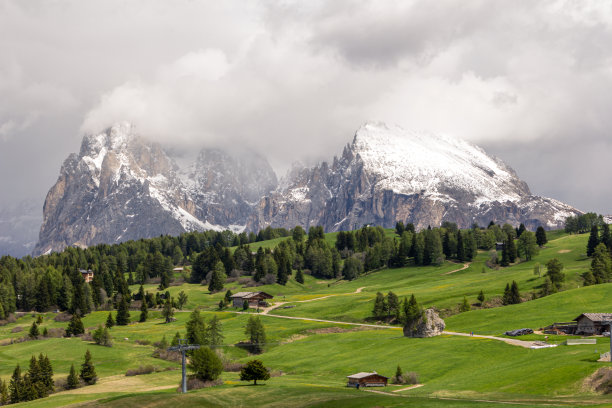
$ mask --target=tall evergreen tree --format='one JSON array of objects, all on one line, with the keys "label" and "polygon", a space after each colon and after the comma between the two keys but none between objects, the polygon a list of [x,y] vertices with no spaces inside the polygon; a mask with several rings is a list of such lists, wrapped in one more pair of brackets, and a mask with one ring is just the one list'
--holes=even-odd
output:
[{"label": "tall evergreen tree", "polygon": [[129,324],[130,322],[130,315],[127,302],[126,301],[124,296],[122,296],[118,306],[117,309],[116,321],[116,325],[120,326],[124,326]]},{"label": "tall evergreen tree", "polygon": [[67,378],[67,383],[66,388],[69,390],[78,388],[79,384],[79,379],[76,373],[76,372],[75,368],[73,363],[71,367],[69,374]]},{"label": "tall evergreen tree", "polygon": [[513,237],[509,235],[508,238],[508,259],[510,263],[514,263],[516,261],[517,255],[517,250],[514,238]]},{"label": "tall evergreen tree", "polygon": [[477,299],[482,307],[483,302],[484,304],[485,296],[483,290],[481,290],[478,295],[477,298]]},{"label": "tall evergreen tree", "polygon": [[612,236],[610,232],[610,228],[609,224],[605,223],[604,223],[602,227],[602,229],[600,241],[602,243],[607,247],[609,251],[612,250]]},{"label": "tall evergreen tree", "polygon": [[548,242],[546,232],[542,226],[538,226],[536,230],[536,237],[537,245],[541,247],[542,247]]},{"label": "tall evergreen tree", "polygon": [[162,310],[162,315],[164,318],[166,323],[170,323],[172,321],[174,314],[174,309],[172,305],[171,297],[167,297]]},{"label": "tall evergreen tree", "polygon": [[595,249],[599,243],[599,233],[598,226],[594,224],[591,228],[591,231],[587,245],[587,256],[591,257],[594,253]]},{"label": "tall evergreen tree", "polygon": [[78,314],[74,314],[71,318],[67,327],[66,332],[66,336],[77,336],[81,334],[84,334],[84,327],[82,322]]},{"label": "tall evergreen tree", "polygon": [[110,329],[111,328],[115,325],[115,321],[113,317],[112,312],[109,312],[108,316],[106,320],[105,326]]},{"label": "tall evergreen tree", "polygon": [[245,330],[245,334],[247,334],[251,345],[251,349],[253,352],[260,353],[263,349],[267,341],[264,327],[260,320],[259,316],[250,315]]},{"label": "tall evergreen tree", "polygon": [[385,317],[386,313],[386,303],[384,297],[384,296],[381,292],[377,292],[376,297],[374,303],[373,314],[376,319],[382,319]]},{"label": "tall evergreen tree", "polygon": [[300,268],[299,267],[296,273],[295,277],[295,281],[299,283],[302,284],[304,283],[304,279],[302,269]]},{"label": "tall evergreen tree", "polygon": [[225,271],[222,261],[218,261],[212,273],[210,281],[208,287],[209,291],[213,293],[217,292],[223,289],[224,284],[225,280]]},{"label": "tall evergreen tree", "polygon": [[80,377],[86,385],[94,385],[97,381],[97,376],[95,370],[94,363],[93,365],[91,354],[88,349],[85,354],[84,361],[82,365],[81,364]]},{"label": "tall evergreen tree", "polygon": [[207,344],[209,344],[211,348],[215,348],[223,344],[223,339],[224,339],[222,327],[221,323],[217,316],[213,314],[213,316],[208,324],[206,331]]},{"label": "tall evergreen tree", "polygon": [[24,388],[24,381],[22,377],[21,370],[19,364],[15,368],[11,377],[9,386],[10,402],[13,403],[17,403],[23,400]]},{"label": "tall evergreen tree", "polygon": [[6,405],[10,403],[10,397],[6,381],[1,380],[0,378],[0,405]]},{"label": "tall evergreen tree", "polygon": [[41,375],[41,381],[45,390],[47,395],[53,392],[54,388],[53,369],[50,361],[47,355],[43,356],[40,352],[38,363]]},{"label": "tall evergreen tree", "polygon": [[517,304],[521,303],[521,298],[518,286],[516,282],[512,280],[512,284],[510,290],[510,303],[513,304]]},{"label": "tall evergreen tree", "polygon": [[598,284],[611,281],[612,275],[612,261],[610,257],[610,254],[606,246],[602,243],[598,245],[593,253],[593,258],[591,262],[591,267],[590,272],[592,273],[594,282]]},{"label": "tall evergreen tree", "polygon": [[462,262],[466,260],[465,247],[463,237],[461,230],[457,230],[457,259]]},{"label": "tall evergreen tree", "polygon": [[545,276],[549,277],[552,283],[556,289],[560,288],[561,284],[565,280],[565,276],[562,272],[564,265],[556,258],[552,258],[546,263],[547,271]]},{"label": "tall evergreen tree", "polygon": [[40,334],[36,321],[34,321],[31,326],[29,332],[29,337],[33,339],[37,339]]},{"label": "tall evergreen tree", "polygon": [[386,303],[388,315],[391,319],[393,317],[399,320],[400,316],[400,302],[398,297],[394,292],[390,291],[387,295],[386,299]]},{"label": "tall evergreen tree", "polygon": [[466,312],[471,310],[471,306],[468,301],[465,295],[462,303],[460,309],[461,312]]},{"label": "tall evergreen tree", "polygon": [[146,299],[143,299],[141,302],[141,309],[140,307],[141,312],[139,318],[139,322],[146,322],[146,321],[148,317],[148,309]]},{"label": "tall evergreen tree", "polygon": [[511,294],[510,285],[508,282],[505,287],[502,299],[502,303],[503,305],[507,305],[511,304]]},{"label": "tall evergreen tree", "polygon": [[522,222],[517,230],[517,238],[519,238],[522,234],[522,233],[526,231],[526,228],[524,224]]},{"label": "tall evergreen tree", "polygon": [[186,324],[186,338],[189,344],[198,344],[203,345],[207,344],[206,334],[207,330],[205,322],[198,309],[195,309],[190,315],[190,317]]}]

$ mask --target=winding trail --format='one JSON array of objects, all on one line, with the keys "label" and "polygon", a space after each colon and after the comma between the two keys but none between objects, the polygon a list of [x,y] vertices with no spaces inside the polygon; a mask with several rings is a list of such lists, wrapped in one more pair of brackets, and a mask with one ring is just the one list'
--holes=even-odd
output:
[{"label": "winding trail", "polygon": [[467,262],[469,263],[465,263],[462,268],[457,269],[447,272],[446,272],[441,275],[447,275],[464,270],[468,268],[471,264],[471,262]]},{"label": "winding trail", "polygon": [[260,314],[267,315],[271,311],[285,304],[290,303],[303,303],[315,301],[324,299],[336,296],[341,296],[354,294],[361,293],[365,286],[357,289],[353,292],[349,293],[337,294],[332,294],[310,299],[298,301],[294,301],[278,302],[274,304],[263,309]]}]

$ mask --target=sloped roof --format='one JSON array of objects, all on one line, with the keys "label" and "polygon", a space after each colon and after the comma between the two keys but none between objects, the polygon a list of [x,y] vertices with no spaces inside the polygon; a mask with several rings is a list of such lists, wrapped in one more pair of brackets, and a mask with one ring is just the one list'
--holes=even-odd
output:
[{"label": "sloped roof", "polygon": [[239,292],[235,294],[232,295],[231,298],[241,298],[246,299],[251,298],[257,295],[262,295],[265,297],[269,298],[273,298],[273,296],[265,292],[259,291],[257,292]]},{"label": "sloped roof", "polygon": [[362,372],[347,376],[347,378],[358,379],[366,378],[367,377],[376,375],[387,379],[388,377],[383,376],[379,374],[376,372]]},{"label": "sloped roof", "polygon": [[576,321],[582,317],[583,315],[592,321],[597,322],[608,321],[612,321],[612,313],[584,313],[572,320]]}]

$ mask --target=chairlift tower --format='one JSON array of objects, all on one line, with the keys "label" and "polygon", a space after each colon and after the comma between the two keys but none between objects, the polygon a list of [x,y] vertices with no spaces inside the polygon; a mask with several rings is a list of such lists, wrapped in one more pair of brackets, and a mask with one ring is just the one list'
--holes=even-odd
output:
[{"label": "chairlift tower", "polygon": [[182,356],[182,393],[187,393],[186,374],[186,350],[192,350],[199,349],[201,345],[195,344],[188,344],[187,339],[179,339],[179,344],[176,346],[169,347],[167,351],[177,351],[181,352]]}]

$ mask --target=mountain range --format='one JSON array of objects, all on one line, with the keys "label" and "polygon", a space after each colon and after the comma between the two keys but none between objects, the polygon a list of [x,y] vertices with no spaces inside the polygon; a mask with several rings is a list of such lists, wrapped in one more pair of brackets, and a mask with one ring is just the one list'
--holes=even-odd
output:
[{"label": "mountain range", "polygon": [[528,187],[508,165],[473,144],[443,135],[407,131],[399,127],[371,122],[361,126],[339,156],[311,167],[296,165],[279,181],[265,158],[252,152],[237,155],[217,149],[203,149],[193,160],[178,157],[139,134],[133,125],[121,122],[100,133],[84,136],[79,154],[72,154],[64,161],[58,180],[48,193],[44,205],[42,226],[34,254],[42,254],[60,250],[71,245],[84,246],[208,229],[242,231],[257,231],[268,226],[289,228],[322,225],[326,231],[354,229],[370,223],[392,228],[397,221],[412,222],[418,228],[438,226],[444,221],[456,222],[460,227],[468,227],[475,223],[486,225],[492,220],[498,223],[524,224],[531,230],[542,224],[545,228],[561,228],[567,216],[582,213],[577,209],[553,199],[532,195]]}]

